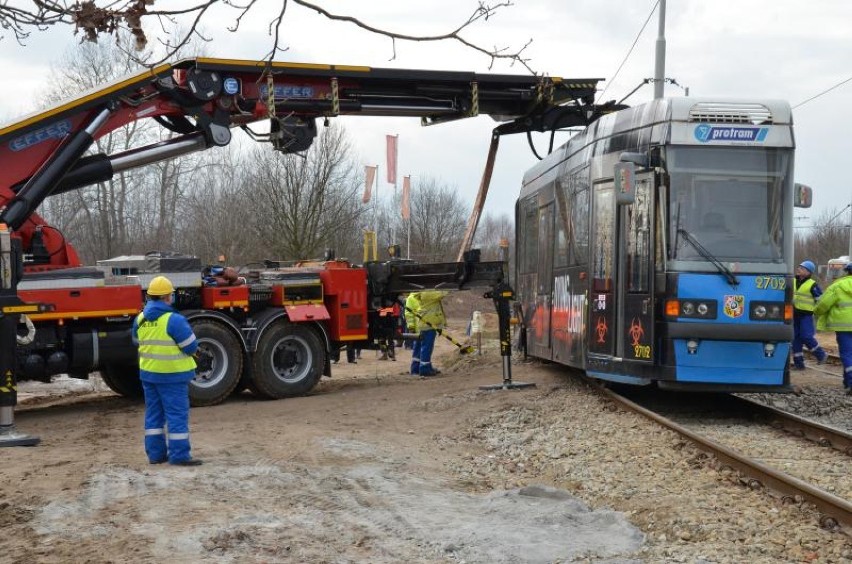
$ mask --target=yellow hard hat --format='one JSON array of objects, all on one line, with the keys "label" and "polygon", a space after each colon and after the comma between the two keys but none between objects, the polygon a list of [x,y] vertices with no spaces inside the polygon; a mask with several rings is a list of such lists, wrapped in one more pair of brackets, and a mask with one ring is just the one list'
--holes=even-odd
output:
[{"label": "yellow hard hat", "polygon": [[175,290],[172,283],[166,276],[158,276],[152,279],[147,290],[147,294],[153,296],[164,296],[169,295]]}]

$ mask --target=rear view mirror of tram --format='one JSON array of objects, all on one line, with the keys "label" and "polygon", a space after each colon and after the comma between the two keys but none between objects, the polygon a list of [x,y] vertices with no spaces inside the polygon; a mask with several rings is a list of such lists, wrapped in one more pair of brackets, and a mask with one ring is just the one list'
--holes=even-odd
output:
[{"label": "rear view mirror of tram", "polygon": [[806,185],[799,183],[794,183],[794,207],[801,208],[810,208],[812,203],[813,195],[812,188]]}]

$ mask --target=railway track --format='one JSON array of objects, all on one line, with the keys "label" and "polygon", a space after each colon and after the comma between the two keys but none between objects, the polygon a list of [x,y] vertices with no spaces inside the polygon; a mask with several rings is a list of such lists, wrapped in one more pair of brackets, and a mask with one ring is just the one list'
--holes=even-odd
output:
[{"label": "railway track", "polygon": [[[852,503],[846,499],[814,484],[760,460],[709,436],[713,433],[695,431],[689,423],[682,424],[658,412],[665,410],[641,405],[642,400],[635,401],[609,388],[601,388],[602,392],[617,404],[651,419],[688,439],[703,451],[717,458],[722,464],[737,470],[745,477],[748,486],[755,489],[767,488],[779,494],[783,501],[791,502],[805,501],[814,505],[821,514],[820,525],[828,529],[840,528],[848,534],[852,531]],[[847,433],[741,397],[726,395],[724,400],[729,403],[725,409],[741,410],[750,415],[746,418],[748,427],[736,431],[751,435],[756,422],[770,426],[774,430],[784,431],[786,435],[810,441],[815,445],[808,448],[832,448],[832,456],[841,458],[840,467],[849,468],[844,459],[852,456],[852,434]],[[831,458],[823,454],[808,460]],[[829,471],[828,476],[838,473]]]}]

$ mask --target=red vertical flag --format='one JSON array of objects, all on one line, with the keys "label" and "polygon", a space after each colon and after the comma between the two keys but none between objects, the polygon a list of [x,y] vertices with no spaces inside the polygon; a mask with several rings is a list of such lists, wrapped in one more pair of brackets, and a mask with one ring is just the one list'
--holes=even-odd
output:
[{"label": "red vertical flag", "polygon": [[398,139],[398,135],[386,135],[387,147],[387,183],[396,184],[397,176]]},{"label": "red vertical flag", "polygon": [[377,170],[377,166],[373,166],[365,165],[365,188],[362,200],[363,203],[369,203],[371,196],[372,187],[374,183]]},{"label": "red vertical flag", "polygon": [[410,219],[410,176],[405,176],[403,179],[402,193],[401,204],[401,215],[403,219],[408,220]]}]

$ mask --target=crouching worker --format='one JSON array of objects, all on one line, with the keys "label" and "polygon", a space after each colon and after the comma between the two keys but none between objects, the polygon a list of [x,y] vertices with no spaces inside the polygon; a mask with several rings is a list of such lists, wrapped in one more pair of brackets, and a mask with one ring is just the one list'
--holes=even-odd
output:
[{"label": "crouching worker", "polygon": [[432,365],[432,355],[438,330],[442,330],[446,324],[446,319],[442,305],[442,299],[449,293],[442,291],[431,290],[419,292],[419,308],[416,312],[417,321],[420,337],[419,364],[419,376],[424,377],[436,376],[440,371]]},{"label": "crouching worker", "polygon": [[132,330],[134,340],[138,343],[139,353],[140,376],[145,398],[145,451],[151,464],[169,463],[184,466],[199,466],[203,461],[191,458],[189,434],[189,382],[194,378],[196,365],[193,355],[199,345],[187,319],[172,308],[174,288],[169,279],[163,276],[156,276],[151,282],[147,291],[147,302],[143,311],[134,321]]}]

